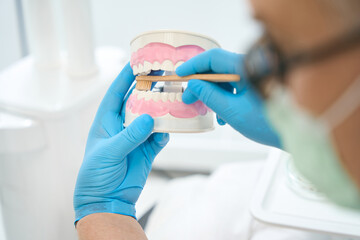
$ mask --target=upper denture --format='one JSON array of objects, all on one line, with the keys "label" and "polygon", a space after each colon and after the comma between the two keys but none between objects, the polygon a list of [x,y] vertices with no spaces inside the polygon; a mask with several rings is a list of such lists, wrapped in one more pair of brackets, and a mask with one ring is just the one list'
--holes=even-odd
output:
[{"label": "upper denture", "polygon": [[134,70],[134,74],[148,73],[151,70],[157,70],[162,67],[166,68],[162,70],[174,71],[181,61],[181,63],[186,61],[198,54],[205,51],[204,49],[196,45],[186,45],[175,47],[165,43],[152,42],[139,49],[135,52],[133,52],[131,58],[130,63]]}]

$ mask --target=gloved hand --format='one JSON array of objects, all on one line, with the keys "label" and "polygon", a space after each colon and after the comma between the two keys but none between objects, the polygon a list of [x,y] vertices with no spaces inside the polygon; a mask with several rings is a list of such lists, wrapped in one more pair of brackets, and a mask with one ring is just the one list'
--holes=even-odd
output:
[{"label": "gloved hand", "polygon": [[243,55],[233,53],[220,49],[212,49],[196,56],[179,66],[176,70],[177,75],[183,76],[200,73],[212,73],[237,74],[241,76],[240,82],[234,83],[215,83],[198,80],[190,80],[186,89],[182,97],[183,102],[187,104],[200,100],[210,108],[217,114],[217,120],[220,125],[228,124],[245,136],[257,142],[277,147],[281,146],[279,138],[275,131],[272,128],[264,115],[263,103],[260,97],[251,87],[248,83],[243,68]]},{"label": "gloved hand", "polygon": [[143,188],[155,157],[167,143],[169,138],[168,134],[158,133],[151,134],[154,124],[153,119],[148,115],[142,115],[136,119],[126,128],[123,127],[124,111],[120,111],[125,107],[124,98],[135,78],[129,63],[122,71],[112,84],[106,94],[99,108],[89,134],[84,159],[80,170],[78,176],[74,194],[74,207],[76,215],[76,222],[89,214],[102,212],[115,213],[131,216],[135,218],[135,204]]}]

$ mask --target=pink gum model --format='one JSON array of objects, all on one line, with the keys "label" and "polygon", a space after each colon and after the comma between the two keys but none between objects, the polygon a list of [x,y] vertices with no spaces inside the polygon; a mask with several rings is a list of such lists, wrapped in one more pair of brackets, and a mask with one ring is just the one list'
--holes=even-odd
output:
[{"label": "pink gum model", "polygon": [[169,114],[172,116],[179,118],[191,118],[195,117],[199,115],[203,116],[204,115],[211,110],[204,105],[200,100],[192,104],[188,105],[183,103],[176,100],[173,102],[169,100],[165,101],[160,100],[155,102],[153,99],[145,100],[144,98],[138,99],[136,93],[132,93],[127,102],[126,106],[126,110],[134,114],[148,114],[153,117],[160,117]]},{"label": "pink gum model", "polygon": [[186,61],[195,56],[205,51],[204,49],[198,46],[194,45],[187,45],[176,47],[163,43],[153,42],[155,43],[150,43],[133,53],[132,54],[130,63],[132,67],[139,64],[144,64],[144,61],[149,61],[147,62],[153,63],[156,61],[160,63],[164,62],[166,60],[170,60],[174,65],[180,61]]}]

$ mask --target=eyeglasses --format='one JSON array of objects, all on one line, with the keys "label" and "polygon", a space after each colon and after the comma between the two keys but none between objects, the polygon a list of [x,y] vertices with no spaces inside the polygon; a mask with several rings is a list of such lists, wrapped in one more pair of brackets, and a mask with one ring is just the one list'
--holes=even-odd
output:
[{"label": "eyeglasses", "polygon": [[295,66],[317,62],[337,54],[350,48],[355,46],[360,43],[360,28],[356,28],[356,29],[341,36],[330,42],[319,47],[298,53],[288,57],[287,58],[276,45],[269,35],[266,34],[250,49],[245,57],[244,65],[248,80],[255,90],[259,92],[262,97],[267,98],[269,94],[269,84],[270,82],[278,84],[285,84],[285,74]]}]

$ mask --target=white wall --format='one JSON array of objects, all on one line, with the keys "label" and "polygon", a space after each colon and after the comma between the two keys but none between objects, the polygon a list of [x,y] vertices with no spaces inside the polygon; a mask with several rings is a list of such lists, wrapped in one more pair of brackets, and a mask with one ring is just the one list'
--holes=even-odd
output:
[{"label": "white wall", "polygon": [[251,42],[259,35],[260,29],[251,18],[251,13],[248,5],[247,0],[183,0],[179,1],[163,0],[133,0],[129,1],[109,0],[93,0],[92,2],[94,21],[94,26],[96,41],[96,45],[113,45],[120,46],[128,50],[130,40],[140,33],[151,30],[160,29],[175,29],[192,31],[204,34],[214,38],[227,50],[244,52]]},{"label": "white wall", "polygon": [[[92,0],[92,4],[95,44],[98,46],[109,45],[121,47],[129,53],[129,43],[133,37],[145,31],[160,29],[175,29],[192,31],[204,34],[214,38],[220,43],[223,48],[231,51],[244,52],[260,33],[260,28],[251,18],[251,14],[249,5],[246,0],[183,0],[179,1],[163,0],[130,0],[126,1],[122,0]],[[15,0],[0,0],[0,70],[9,65],[21,57],[21,51],[17,18],[16,11]],[[48,0],[54,2],[55,12],[60,40],[63,49],[65,49],[62,33],[60,4],[60,0]]]}]

